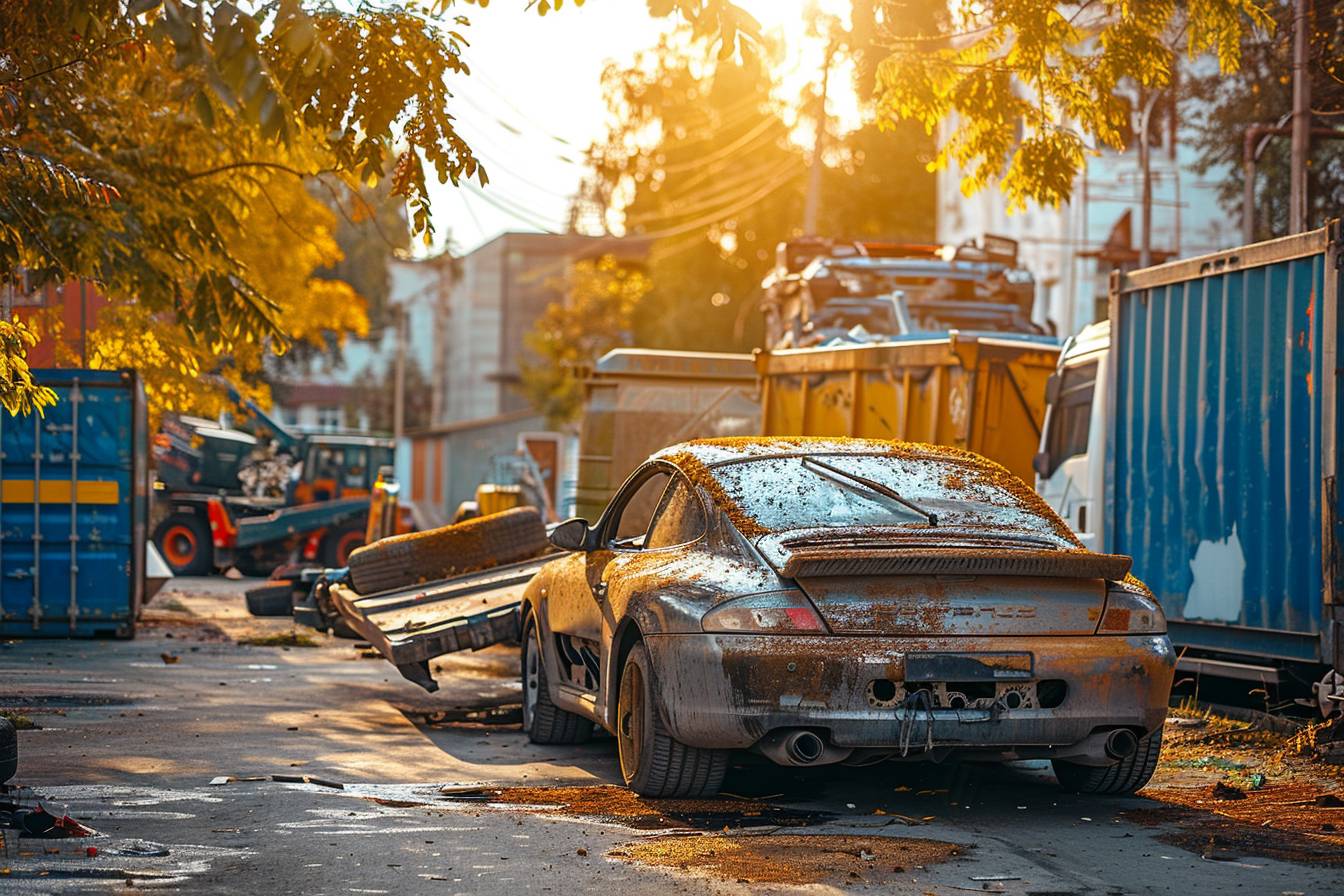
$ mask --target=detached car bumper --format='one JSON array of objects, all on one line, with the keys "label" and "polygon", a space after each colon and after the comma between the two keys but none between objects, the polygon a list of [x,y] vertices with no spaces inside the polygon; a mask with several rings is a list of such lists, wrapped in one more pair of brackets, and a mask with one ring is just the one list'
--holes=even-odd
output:
[{"label": "detached car bumper", "polygon": [[[658,704],[671,734],[682,743],[707,748],[749,748],[775,730],[805,728],[820,731],[833,747],[881,751],[915,743],[922,751],[931,739],[935,748],[981,750],[1002,755],[1069,755],[1068,747],[1082,744],[1098,731],[1124,726],[1145,734],[1157,729],[1165,718],[1176,658],[1167,635],[1048,637],[952,637],[915,639],[880,637],[707,634],[667,634],[645,638],[659,682]],[[1041,684],[1040,698],[1013,709],[1002,702],[990,709],[904,707],[900,698],[885,700],[894,686],[910,691],[942,684],[945,691],[968,683],[1013,682],[1012,687]]]}]

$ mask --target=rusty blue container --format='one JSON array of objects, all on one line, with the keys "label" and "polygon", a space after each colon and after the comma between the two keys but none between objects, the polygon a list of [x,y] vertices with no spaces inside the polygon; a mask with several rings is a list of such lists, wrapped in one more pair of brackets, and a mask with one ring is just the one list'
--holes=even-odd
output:
[{"label": "rusty blue container", "polygon": [[35,379],[57,392],[58,403],[41,414],[14,417],[0,409],[0,637],[131,637],[143,595],[146,529],[149,498],[146,403],[141,381],[133,371],[35,370]]},{"label": "rusty blue container", "polygon": [[1340,664],[1341,632],[1338,469],[1340,257],[1339,224],[1321,230],[1112,277],[1110,303],[1113,372],[1108,395],[1113,430],[1106,456],[1108,548],[1134,556],[1134,570],[1160,598],[1178,645],[1242,657]]}]

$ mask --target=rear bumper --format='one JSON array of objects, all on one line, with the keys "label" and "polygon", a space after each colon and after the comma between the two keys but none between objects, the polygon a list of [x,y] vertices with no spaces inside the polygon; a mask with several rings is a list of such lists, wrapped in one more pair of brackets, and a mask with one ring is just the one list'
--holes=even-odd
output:
[{"label": "rear bumper", "polygon": [[[898,749],[904,741],[916,749],[926,748],[931,733],[934,747],[1022,756],[1067,755],[1097,730],[1124,726],[1145,734],[1160,727],[1166,714],[1176,657],[1166,635],[1054,637],[953,637],[918,639],[872,637],[697,634],[648,636],[645,640],[657,674],[659,707],[672,736],[686,744],[709,748],[749,748],[775,729],[808,728],[819,731],[834,746],[864,751]],[[875,707],[870,701],[869,683],[875,680],[905,681],[907,655],[914,653],[1001,654],[1009,652],[1031,654],[1031,680],[1062,679],[1068,692],[1056,707],[985,710],[907,710],[897,707]]]}]

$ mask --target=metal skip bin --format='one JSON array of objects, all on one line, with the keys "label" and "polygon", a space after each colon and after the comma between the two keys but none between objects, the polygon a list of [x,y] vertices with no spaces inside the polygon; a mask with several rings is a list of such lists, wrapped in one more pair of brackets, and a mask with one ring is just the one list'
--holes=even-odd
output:
[{"label": "metal skip bin", "polygon": [[952,332],[944,336],[862,345],[757,352],[756,363],[760,378],[764,435],[840,436],[918,441],[973,450],[1000,463],[1028,482],[1045,412],[1045,385],[1059,358],[1059,341],[1049,337],[982,336]]},{"label": "metal skip bin", "polygon": [[760,412],[756,399],[756,375],[750,355],[632,349],[616,349],[605,355],[585,377],[576,513],[594,521],[627,476],[651,454],[669,445],[695,438],[759,434]]},{"label": "metal skip bin", "polygon": [[57,392],[58,403],[41,414],[14,417],[0,412],[0,637],[131,637],[143,597],[146,528],[148,507],[147,419],[144,389],[133,371],[35,370],[35,379]]},{"label": "metal skip bin", "polygon": [[1107,395],[1113,432],[1107,448],[1105,509],[1111,550],[1134,556],[1134,571],[1155,593],[1167,613],[1173,639],[1181,645],[1243,656],[1340,664],[1344,615],[1340,589],[1338,453],[1338,375],[1340,230],[1337,221],[1324,229],[1115,276],[1111,283],[1112,371]]}]

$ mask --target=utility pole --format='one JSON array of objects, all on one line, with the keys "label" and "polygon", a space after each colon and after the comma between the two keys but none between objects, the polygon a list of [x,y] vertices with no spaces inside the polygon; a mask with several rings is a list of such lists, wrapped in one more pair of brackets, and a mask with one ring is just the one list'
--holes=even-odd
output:
[{"label": "utility pole", "polygon": [[826,132],[826,107],[828,91],[829,75],[838,41],[836,28],[832,28],[824,58],[820,94],[817,106],[814,145],[810,161],[809,180],[805,203],[803,226],[803,234],[812,235],[817,233],[821,195],[823,162],[822,161]]},{"label": "utility pole", "polygon": [[1160,94],[1154,91],[1145,100],[1140,118],[1139,155],[1141,174],[1141,202],[1140,249],[1139,265],[1142,269],[1152,265],[1151,239],[1152,233],[1152,187],[1150,125],[1153,110]]},{"label": "utility pole", "polygon": [[393,427],[393,437],[399,440],[404,433],[405,383],[405,359],[407,348],[407,323],[408,315],[404,306],[400,304],[391,306],[395,309],[397,330],[396,347],[394,362]]},{"label": "utility pole", "polygon": [[1309,156],[1311,116],[1311,87],[1308,66],[1308,34],[1309,0],[1294,0],[1293,8],[1294,26],[1293,59],[1293,104],[1291,146],[1291,176],[1289,222],[1289,233],[1300,233],[1307,229],[1308,213],[1307,168]]}]

